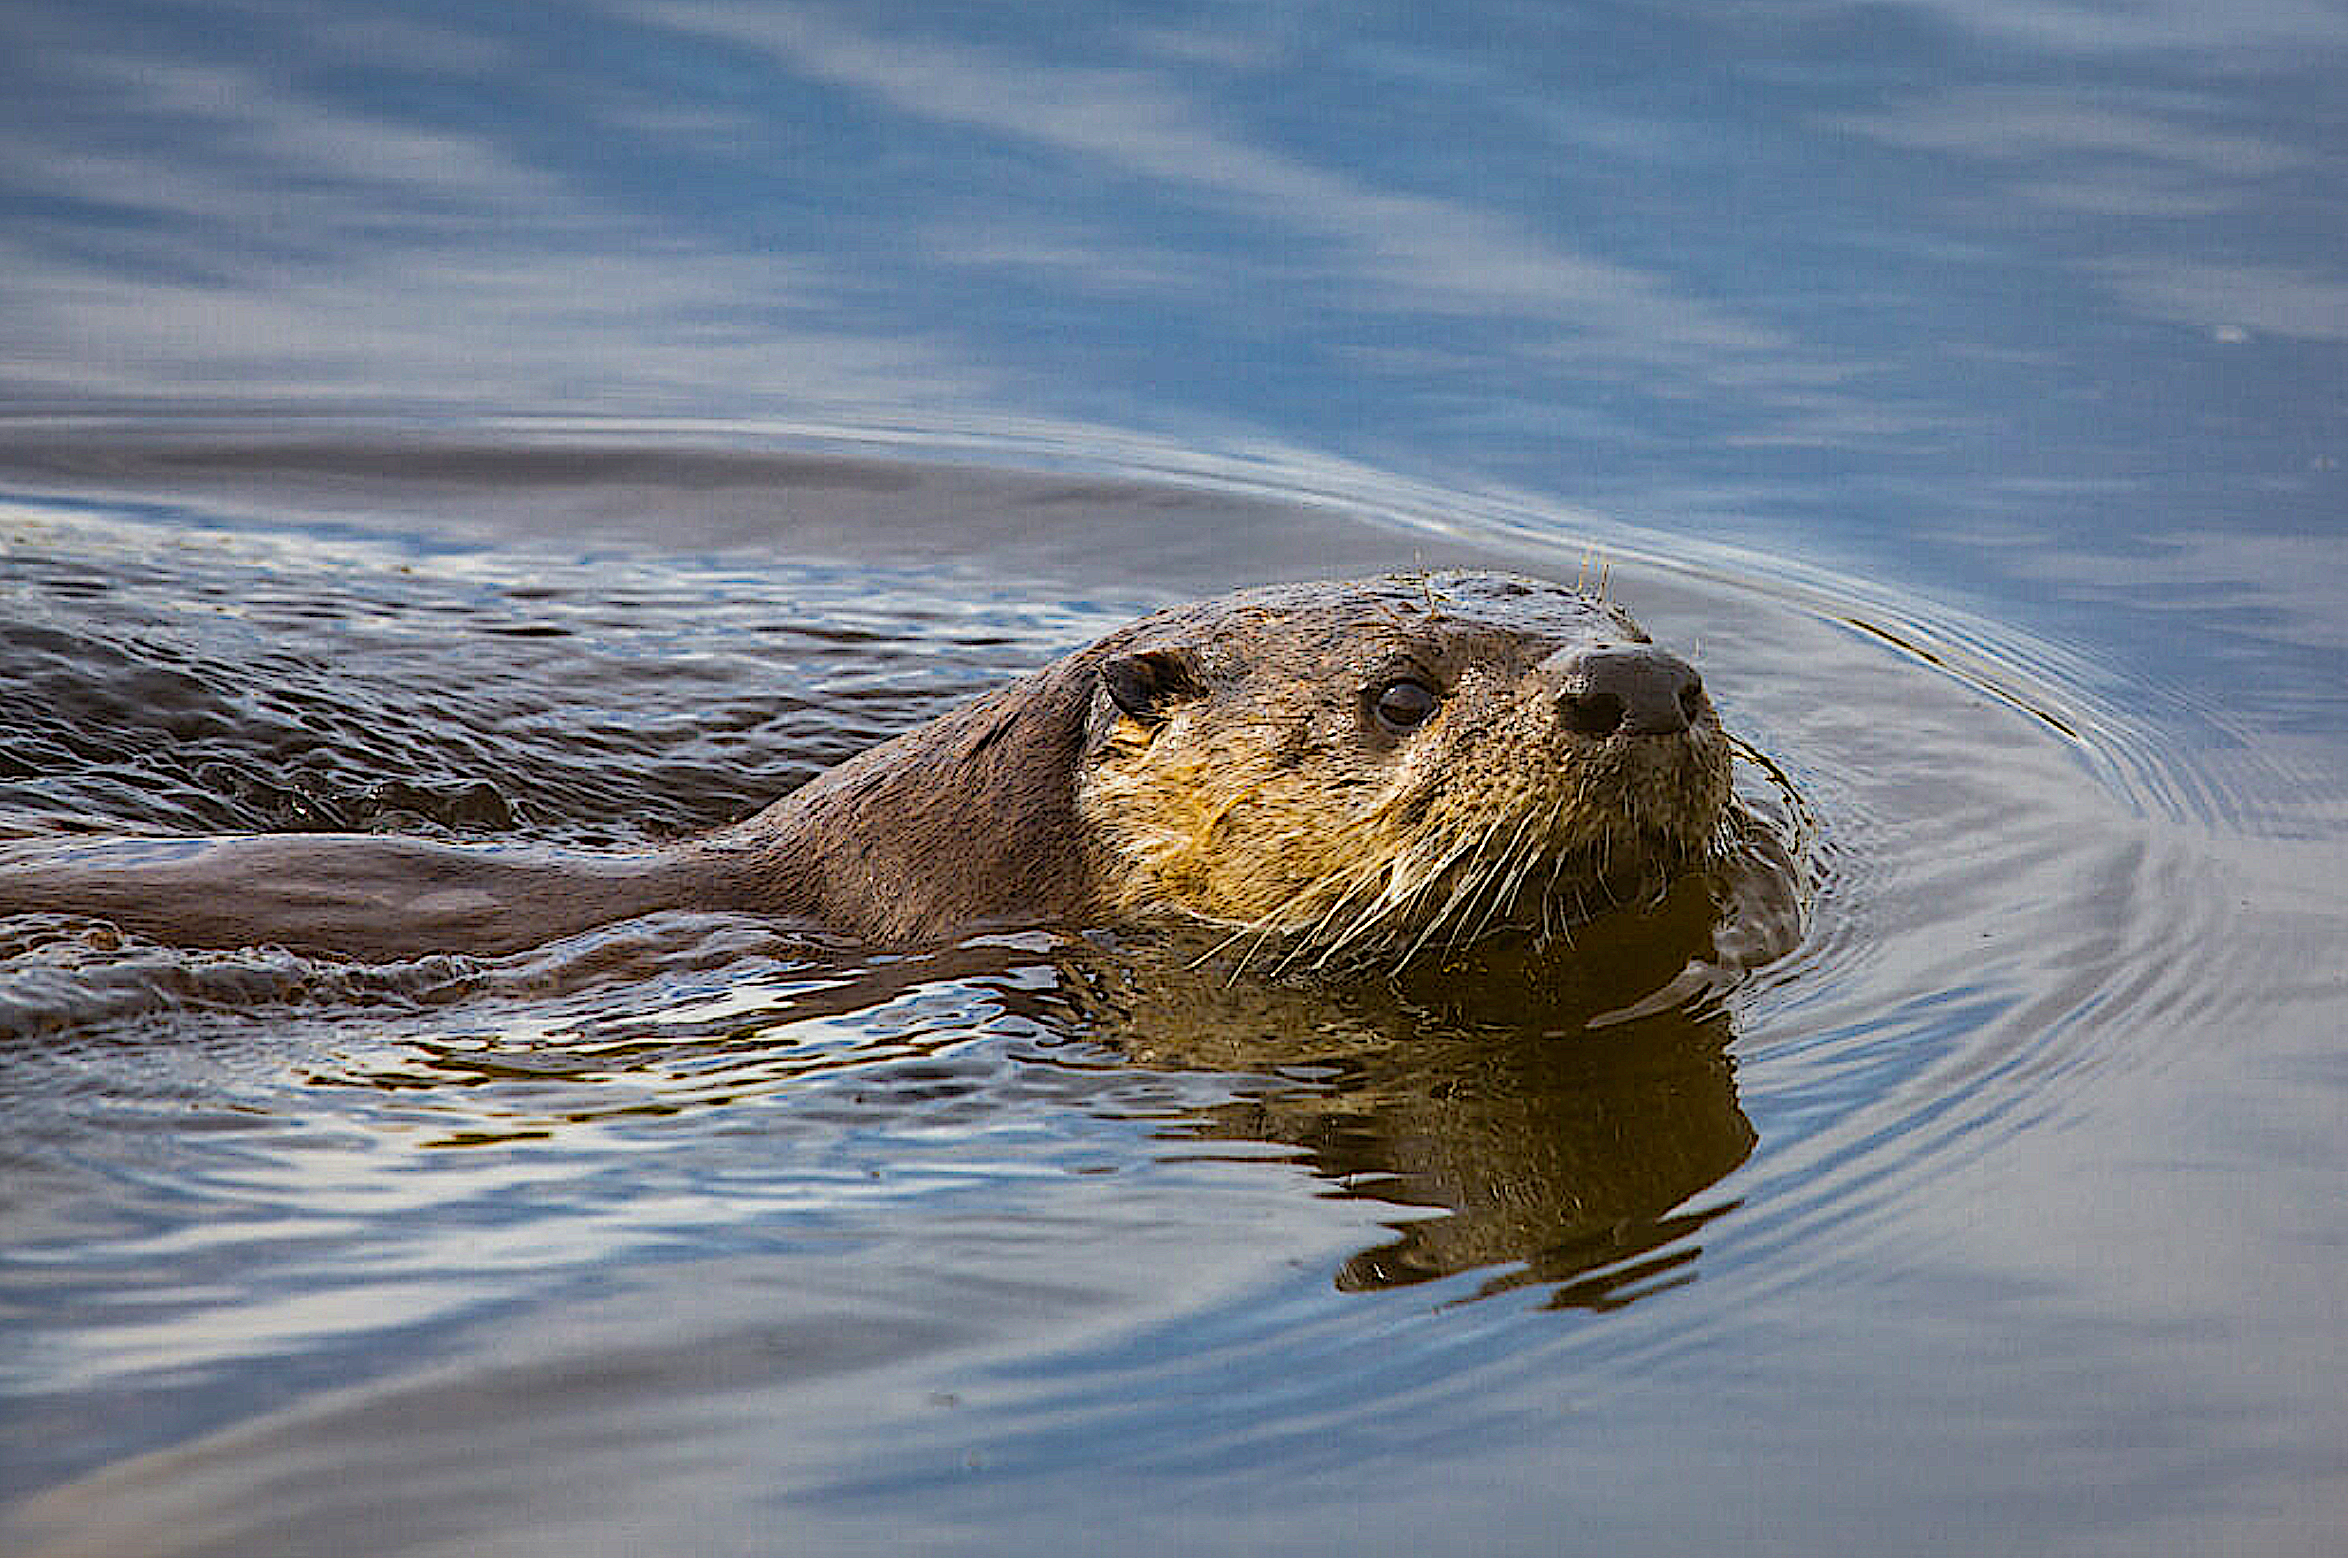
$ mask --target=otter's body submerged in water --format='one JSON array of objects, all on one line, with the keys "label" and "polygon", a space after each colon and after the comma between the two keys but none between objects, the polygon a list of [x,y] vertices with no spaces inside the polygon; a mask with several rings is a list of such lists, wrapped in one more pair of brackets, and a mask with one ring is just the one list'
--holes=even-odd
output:
[{"label": "otter's body submerged in water", "polygon": [[1421,947],[1460,944],[1499,926],[1553,930],[1706,863],[1731,814],[1729,744],[1695,674],[1609,602],[1531,578],[1442,573],[1252,589],[1157,613],[836,767],[741,824],[638,855],[561,852],[358,834],[22,843],[0,852],[0,912],[48,911],[103,919],[183,945],[264,944],[367,957],[504,952],[658,909],[738,910],[801,918],[882,943],[916,944],[991,925],[1201,924],[1307,962],[1401,959]]}]

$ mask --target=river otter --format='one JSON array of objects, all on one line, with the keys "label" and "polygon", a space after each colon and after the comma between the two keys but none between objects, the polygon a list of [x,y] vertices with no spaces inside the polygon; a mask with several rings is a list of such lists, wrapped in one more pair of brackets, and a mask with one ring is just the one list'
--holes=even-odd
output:
[{"label": "river otter", "polygon": [[1200,924],[1286,959],[1325,965],[1465,942],[1500,924],[1553,929],[1704,862],[1729,816],[1730,747],[1695,671],[1659,648],[1612,602],[1526,577],[1441,572],[1244,590],[1151,615],[949,714],[852,758],[740,824],[659,850],[611,855],[341,834],[23,843],[0,852],[0,912],[56,911],[104,919],[185,945],[274,944],[365,957],[511,950],[660,909],[740,910],[798,917],[884,944],[917,944],[996,924]]}]

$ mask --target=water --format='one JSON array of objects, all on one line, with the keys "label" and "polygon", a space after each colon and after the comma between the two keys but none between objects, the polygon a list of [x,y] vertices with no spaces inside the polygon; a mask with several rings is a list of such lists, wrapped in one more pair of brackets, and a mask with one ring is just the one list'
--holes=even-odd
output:
[{"label": "water", "polygon": [[0,920],[0,1529],[25,1552],[1174,1551],[2331,1551],[2348,1498],[2342,1299],[2344,626],[2339,15],[1981,5],[1463,13],[1457,25],[1098,6],[1034,20],[678,6],[523,14],[137,7],[12,10],[0,223],[0,814],[7,832],[364,828],[628,848],[732,819],[859,747],[1152,606],[1239,582],[1427,564],[1595,573],[1664,640],[1690,650],[1751,758],[1739,788],[1799,841],[1809,927],[1792,955],[1629,1020],[1707,932],[1686,893],[1534,967],[1490,957],[1338,990],[1214,978],[1141,947],[1015,933],[912,957],[738,916],[659,915],[517,954],[384,964],[173,948],[63,920]]}]

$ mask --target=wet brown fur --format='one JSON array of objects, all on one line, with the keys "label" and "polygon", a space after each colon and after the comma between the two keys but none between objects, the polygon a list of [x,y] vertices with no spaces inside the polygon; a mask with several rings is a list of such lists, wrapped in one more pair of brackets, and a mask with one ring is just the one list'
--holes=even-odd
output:
[{"label": "wet brown fur", "polygon": [[[667,850],[607,857],[351,835],[17,846],[0,853],[0,912],[47,910],[103,917],[189,945],[267,942],[369,956],[508,950],[656,909],[731,909],[801,917],[880,942],[908,945],[1004,923],[1203,922],[1292,958],[1402,957],[1418,946],[1464,941],[1501,922],[1558,926],[1623,893],[1646,891],[1703,856],[1728,804],[1728,745],[1707,703],[1688,733],[1586,738],[1563,728],[1534,668],[1559,647],[1646,639],[1618,607],[1556,584],[1489,574],[1436,574],[1253,589],[1161,612],[838,766],[741,824]],[[1406,669],[1442,694],[1435,716],[1400,739],[1376,728],[1367,702],[1384,680]]]}]

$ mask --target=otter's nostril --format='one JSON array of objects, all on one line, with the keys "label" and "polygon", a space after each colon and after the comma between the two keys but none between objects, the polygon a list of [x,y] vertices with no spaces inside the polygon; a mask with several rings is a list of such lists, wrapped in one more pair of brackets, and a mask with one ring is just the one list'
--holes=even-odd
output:
[{"label": "otter's nostril", "polygon": [[1702,682],[1687,663],[1651,645],[1606,645],[1559,650],[1540,666],[1540,675],[1556,696],[1560,722],[1572,732],[1589,737],[1672,735],[1688,730],[1704,712]]},{"label": "otter's nostril", "polygon": [[1567,697],[1561,704],[1562,717],[1568,728],[1579,734],[1596,737],[1611,734],[1621,725],[1625,711],[1625,705],[1621,697],[1611,692],[1598,691]]}]

